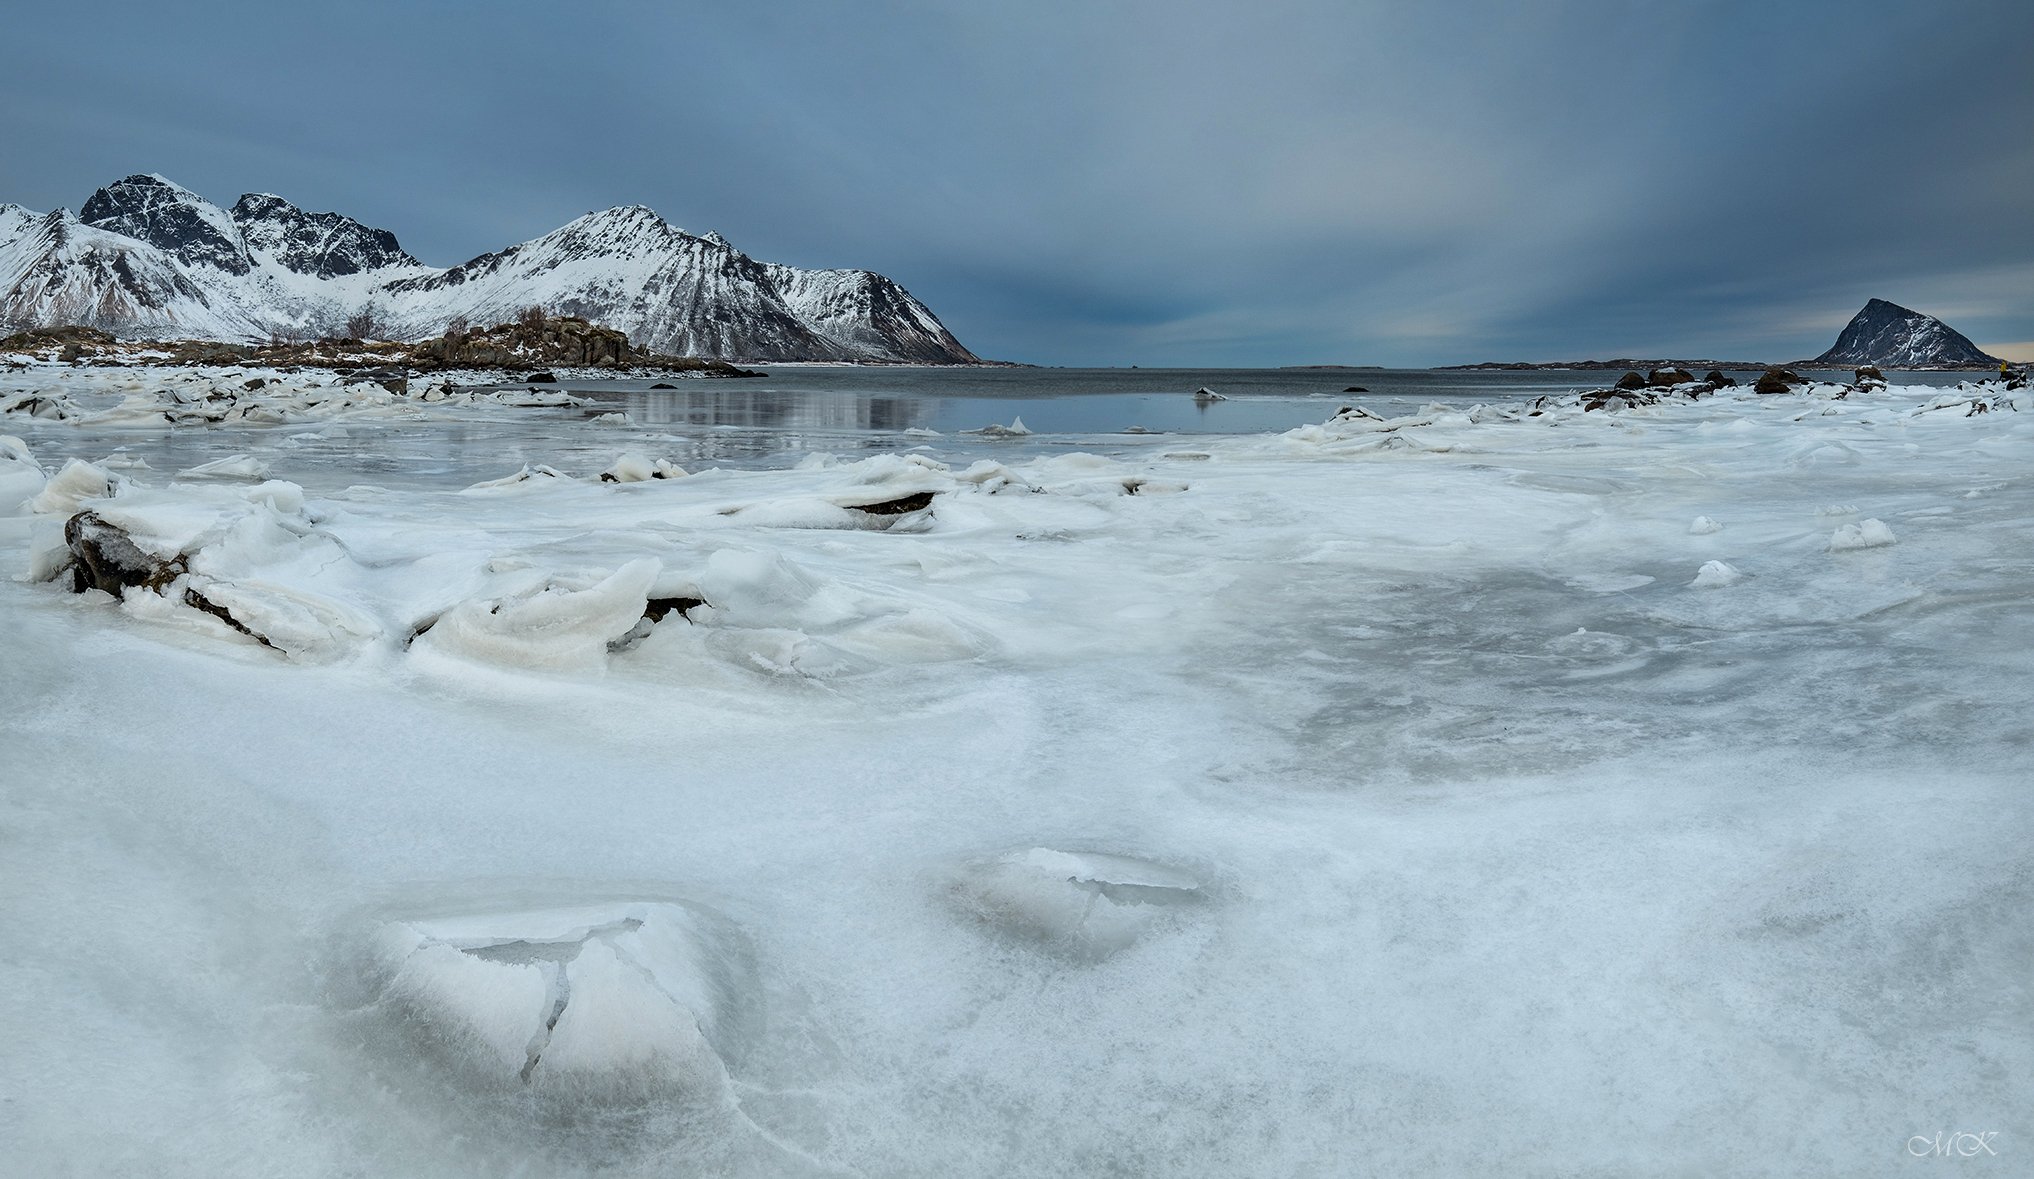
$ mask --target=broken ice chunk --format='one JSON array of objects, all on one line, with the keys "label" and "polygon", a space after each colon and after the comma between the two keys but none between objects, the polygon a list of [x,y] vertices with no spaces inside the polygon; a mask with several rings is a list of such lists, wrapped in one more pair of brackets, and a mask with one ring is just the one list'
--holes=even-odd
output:
[{"label": "broken ice chunk", "polygon": [[1886,546],[1896,543],[1896,538],[1889,526],[1875,518],[1869,518],[1859,523],[1841,526],[1832,534],[1828,547],[1829,551],[1836,552]]},{"label": "broken ice chunk", "polygon": [[611,466],[600,475],[600,481],[610,483],[627,483],[686,477],[687,473],[684,469],[664,459],[653,460],[639,452],[630,451],[622,453]]},{"label": "broken ice chunk", "polygon": [[40,492],[45,484],[44,472],[25,443],[20,438],[0,434],[0,515],[11,515],[19,508],[26,510],[23,500]]},{"label": "broken ice chunk", "polygon": [[125,481],[120,476],[99,466],[73,458],[69,460],[57,474],[50,477],[39,493],[29,498],[21,507],[33,514],[71,516],[78,512],[85,501],[110,497],[119,494]]},{"label": "broken ice chunk", "polygon": [[610,644],[626,636],[644,616],[649,592],[662,572],[660,562],[647,558],[629,562],[607,576],[554,577],[535,589],[498,598],[465,600],[444,613],[419,638],[415,646],[438,649],[471,658],[517,666],[594,667],[603,663]]},{"label": "broken ice chunk", "polygon": [[269,473],[270,468],[267,462],[245,454],[237,454],[208,462],[180,471],[179,477],[265,479]]},{"label": "broken ice chunk", "polygon": [[1743,579],[1744,575],[1740,570],[1720,560],[1712,560],[1702,565],[1690,585],[1695,588],[1721,588],[1735,584]]},{"label": "broken ice chunk", "polygon": [[1093,961],[1108,957],[1130,946],[1171,911],[1204,900],[1202,882],[1177,868],[1133,857],[1101,852],[1071,852],[1036,846],[965,867],[953,887],[952,896],[964,911],[1003,933],[1065,956]]},{"label": "broken ice chunk", "polygon": [[962,433],[975,435],[987,438],[1012,438],[1029,436],[1034,432],[1023,424],[1021,417],[1015,417],[1009,426],[993,423],[978,429],[961,431]]},{"label": "broken ice chunk", "polygon": [[1688,531],[1693,535],[1707,535],[1716,533],[1722,529],[1722,524],[1707,516],[1697,516],[1691,524]]},{"label": "broken ice chunk", "polygon": [[541,464],[532,466],[526,464],[518,472],[501,478],[479,482],[465,488],[461,494],[497,492],[530,484],[540,484],[549,480],[571,481],[571,476],[555,468]]},{"label": "broken ice chunk", "polygon": [[564,908],[392,921],[380,928],[376,955],[383,1005],[462,1079],[488,1089],[514,1086],[611,1098],[674,1091],[714,1093],[726,1084],[726,1060],[736,1057],[748,1032],[755,987],[750,956],[738,934],[722,918],[676,901],[627,901]]}]

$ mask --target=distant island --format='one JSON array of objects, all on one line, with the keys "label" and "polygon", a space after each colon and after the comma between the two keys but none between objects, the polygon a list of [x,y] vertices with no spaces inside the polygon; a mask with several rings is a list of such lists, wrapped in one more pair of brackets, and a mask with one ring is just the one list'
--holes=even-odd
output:
[{"label": "distant island", "polygon": [[1618,370],[1649,371],[1654,369],[1723,370],[1758,371],[1769,366],[1763,362],[1710,360],[1706,359],[1648,359],[1616,358],[1550,362],[1487,362],[1436,367],[1433,371],[1476,371],[1497,370],[1516,371],[1539,370]]},{"label": "distant island", "polygon": [[[1871,364],[1883,369],[1918,370],[1996,369],[2003,361],[1981,351],[1969,339],[1936,318],[1874,297],[1849,321],[1833,347],[1814,359],[1787,362],[1802,368],[1840,368]],[[1490,370],[1618,370],[1647,371],[1664,368],[1735,370],[1759,370],[1770,366],[1766,362],[1619,358],[1615,359],[1548,362],[1488,362],[1440,367],[1437,371]]]}]

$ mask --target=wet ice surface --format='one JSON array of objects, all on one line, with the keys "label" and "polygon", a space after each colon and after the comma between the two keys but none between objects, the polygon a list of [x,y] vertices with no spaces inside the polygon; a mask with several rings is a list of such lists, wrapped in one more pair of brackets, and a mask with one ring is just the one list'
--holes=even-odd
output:
[{"label": "wet ice surface", "polygon": [[[2023,794],[2034,762],[2034,406],[1911,387],[1870,394],[1733,395],[1618,413],[1421,412],[1245,437],[891,436],[894,446],[772,449],[735,466],[569,410],[463,407],[399,419],[153,429],[5,418],[27,455],[0,444],[5,851],[11,1021],[0,1079],[17,1164],[30,1173],[763,1174],[1893,1173],[1912,1134],[1988,1129],[2024,1149],[2034,1094],[2034,829]],[[164,593],[78,594],[12,578],[63,556],[50,531],[87,506],[274,647]],[[547,1086],[541,1058],[567,1023],[574,970],[586,972],[576,1082]],[[602,484],[628,450],[694,473]]]}]

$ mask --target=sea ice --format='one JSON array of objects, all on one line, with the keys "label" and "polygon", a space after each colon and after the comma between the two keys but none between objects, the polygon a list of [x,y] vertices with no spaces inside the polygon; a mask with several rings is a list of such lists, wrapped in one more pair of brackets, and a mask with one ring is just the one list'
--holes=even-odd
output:
[{"label": "sea ice", "polygon": [[[1876,1173],[1930,1108],[2034,1140],[2034,1025],[2014,1003],[2034,967],[2029,761],[2034,629],[2020,556],[2034,548],[2034,418],[1928,404],[1937,390],[1711,396],[1597,410],[1564,396],[1336,419],[1280,435],[1001,439],[869,431],[873,442],[938,449],[797,460],[764,428],[691,440],[689,477],[601,483],[621,450],[681,445],[452,391],[437,400],[233,373],[0,371],[0,399],[67,404],[81,416],[2,418],[26,448],[0,444],[0,746],[6,753],[0,924],[26,952],[0,962],[16,1010],[0,1060],[10,1165],[25,1174],[793,1174]],[[68,559],[63,525],[86,511],[171,580],[116,602],[18,578]],[[1898,562],[1825,553],[1824,502],[1906,521]],[[123,448],[169,473],[240,453],[272,464],[288,481],[184,480],[64,460]],[[155,389],[190,385],[177,413],[272,408],[305,426],[242,417],[173,426]],[[1726,555],[1756,572],[1729,592],[1686,592],[1692,566]],[[669,879],[739,918],[753,957],[698,905],[653,899]],[[387,953],[334,953],[332,931],[368,927]],[[1730,546],[1685,531],[1699,511],[1729,524]],[[261,652],[184,589],[290,653]],[[742,1143],[768,1143],[767,1163],[720,1165]],[[1831,442],[1856,461],[1791,463]],[[1383,1163],[1349,1145],[1393,1141]]]},{"label": "sea ice", "polygon": [[123,483],[122,477],[99,466],[73,458],[43,485],[40,491],[22,505],[31,513],[66,517],[77,512],[86,501],[105,498],[117,494]]},{"label": "sea ice", "polygon": [[741,1050],[756,998],[750,955],[726,920],[679,902],[659,900],[389,921],[377,935],[375,970],[382,980],[382,1003],[465,1083],[491,1089],[519,1086],[615,1100],[650,1100],[663,1091],[716,1092],[726,1084],[726,1062]]},{"label": "sea ice", "polygon": [[1084,960],[1102,960],[1127,948],[1178,909],[1207,899],[1201,882],[1191,874],[1160,863],[1119,854],[1033,847],[965,866],[952,885],[952,895],[964,913],[998,931],[1061,955]]},{"label": "sea ice", "polygon": [[0,435],[0,512],[10,513],[26,499],[39,493],[45,485],[45,474],[25,442],[14,436]]},{"label": "sea ice", "polygon": [[1836,552],[1886,546],[1896,543],[1896,537],[1888,525],[1875,518],[1868,518],[1859,523],[1840,526],[1831,536],[1828,546],[1829,551]]},{"label": "sea ice", "polygon": [[1735,584],[1743,579],[1744,574],[1733,566],[1720,560],[1711,560],[1702,565],[1690,585],[1695,588],[1720,588]]},{"label": "sea ice", "polygon": [[626,637],[643,618],[651,589],[663,571],[655,559],[638,559],[607,574],[533,574],[522,578],[523,585],[507,594],[465,600],[443,613],[417,639],[413,646],[516,667],[589,669],[603,666],[610,645]]},{"label": "sea ice", "polygon": [[1008,426],[993,423],[979,429],[963,431],[965,433],[988,438],[1012,438],[1029,436],[1034,432],[1024,425],[1021,416],[1014,418]]},{"label": "sea ice", "polygon": [[218,459],[183,470],[179,473],[180,477],[259,479],[266,479],[270,471],[270,464],[263,460],[242,454]]},{"label": "sea ice", "polygon": [[622,453],[600,477],[603,482],[626,483],[685,477],[687,473],[683,468],[664,459],[652,459],[638,452],[632,451]]}]

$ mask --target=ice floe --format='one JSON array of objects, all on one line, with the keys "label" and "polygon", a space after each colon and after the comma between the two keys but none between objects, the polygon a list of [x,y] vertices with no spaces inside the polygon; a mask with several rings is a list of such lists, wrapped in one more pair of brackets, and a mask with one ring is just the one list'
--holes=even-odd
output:
[{"label": "ice floe", "polygon": [[1838,552],[1888,546],[1897,542],[1891,527],[1876,518],[1868,518],[1858,523],[1839,526],[1831,536],[1828,545],[1829,551]]},{"label": "ice floe", "polygon": [[[1871,1170],[1919,1099],[2024,1121],[2034,1039],[1998,1006],[2028,974],[2027,669],[2034,417],[1990,392],[1812,387],[1335,413],[1291,433],[1214,437],[884,437],[923,450],[722,458],[655,428],[372,387],[293,389],[134,371],[16,388],[59,415],[0,417],[0,618],[6,622],[7,920],[18,941],[13,1099],[41,1137],[30,1170],[230,1172],[256,1153],[295,1173],[1064,1173],[1335,1173],[1358,1143],[1416,1128],[1400,1170]],[[1898,522],[1899,548],[1831,554],[1832,533]],[[271,479],[181,474],[236,454],[269,464]],[[740,923],[626,882],[682,880]],[[767,1143],[768,1164],[718,1166],[730,1143]],[[366,928],[374,945],[338,953],[326,930]],[[110,1107],[102,1136],[63,1131]]]},{"label": "ice floe", "polygon": [[375,956],[383,1006],[461,1082],[484,1089],[531,1088],[618,1101],[653,1101],[663,1092],[716,1092],[727,1084],[726,1062],[741,1051],[757,998],[750,953],[726,919],[677,901],[645,900],[478,914],[408,918],[386,922],[376,936]]},{"label": "ice floe", "polygon": [[1079,959],[1100,960],[1120,952],[1183,909],[1208,899],[1201,881],[1185,870],[1152,861],[1114,853],[1031,847],[965,866],[952,884],[952,895],[964,913],[996,931],[1052,952]]}]

